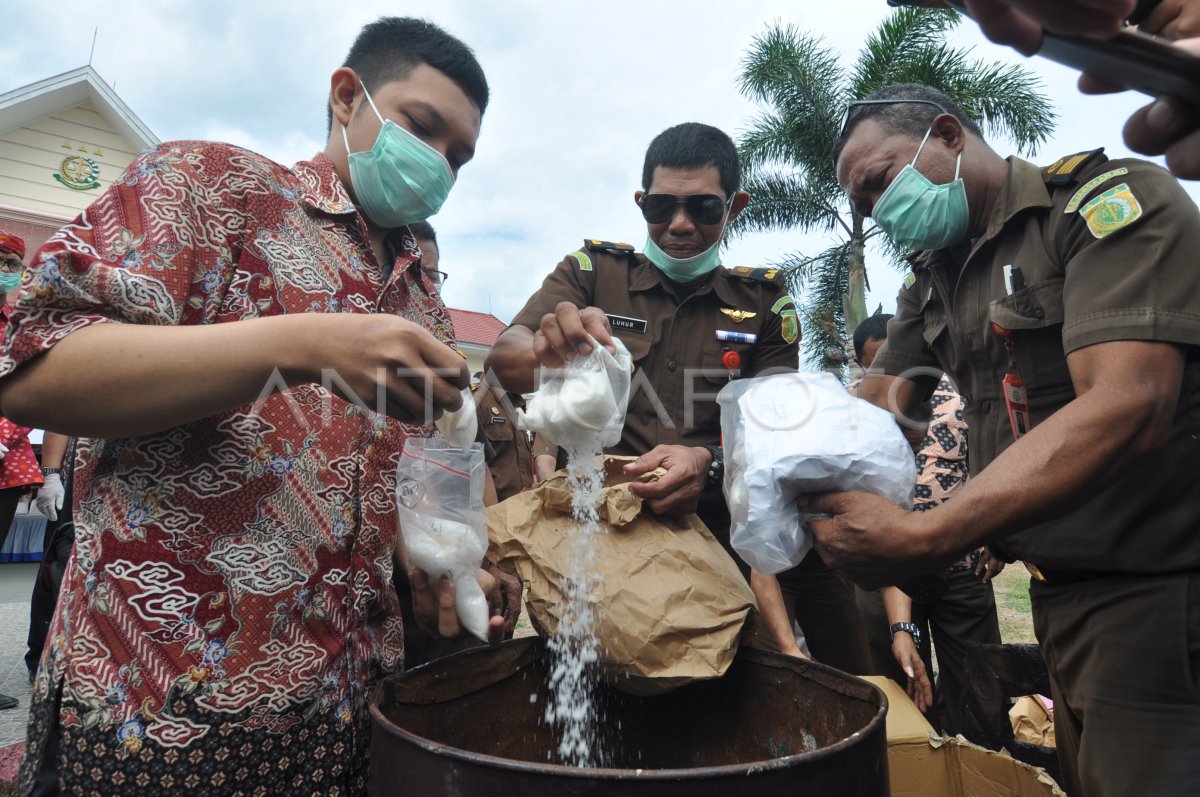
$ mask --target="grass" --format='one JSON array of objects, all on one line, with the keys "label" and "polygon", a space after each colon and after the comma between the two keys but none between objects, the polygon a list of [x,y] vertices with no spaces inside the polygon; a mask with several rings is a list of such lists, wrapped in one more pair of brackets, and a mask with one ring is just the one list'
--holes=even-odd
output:
[{"label": "grass", "polygon": [[993,585],[1002,640],[1005,644],[1026,643],[1036,643],[1032,622],[1029,589],[1030,576],[1027,570],[1018,562],[1007,566],[1000,574],[993,579]]}]

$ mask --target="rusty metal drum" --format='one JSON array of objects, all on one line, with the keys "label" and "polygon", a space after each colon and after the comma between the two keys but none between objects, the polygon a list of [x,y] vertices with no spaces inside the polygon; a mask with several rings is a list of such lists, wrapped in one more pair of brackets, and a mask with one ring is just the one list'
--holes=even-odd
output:
[{"label": "rusty metal drum", "polygon": [[384,681],[372,706],[370,793],[374,797],[452,797],[459,796],[549,797],[585,795],[667,797],[673,796],[862,795],[888,795],[885,724],[886,698],[871,684],[815,662],[744,648],[723,678],[689,685],[663,695],[637,698],[603,685],[597,698],[603,767],[581,768],[557,764],[554,731],[542,722],[547,696],[547,658],[543,641],[530,637],[451,655]]}]

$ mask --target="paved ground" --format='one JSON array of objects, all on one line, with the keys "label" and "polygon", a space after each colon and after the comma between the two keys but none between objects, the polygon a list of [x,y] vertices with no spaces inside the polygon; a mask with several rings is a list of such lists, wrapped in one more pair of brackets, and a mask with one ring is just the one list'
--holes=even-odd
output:
[{"label": "paved ground", "polygon": [[18,707],[0,712],[0,748],[25,739],[31,689],[24,660],[29,619],[29,598],[38,567],[37,563],[0,563],[0,693],[17,697],[21,703]]}]

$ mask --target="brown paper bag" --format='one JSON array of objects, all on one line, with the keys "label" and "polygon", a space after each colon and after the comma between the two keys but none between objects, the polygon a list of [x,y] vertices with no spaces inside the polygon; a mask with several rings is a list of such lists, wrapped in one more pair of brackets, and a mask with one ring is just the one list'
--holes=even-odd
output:
[{"label": "brown paper bag", "polygon": [[[605,457],[606,481],[597,505],[601,523],[594,542],[599,578],[598,594],[592,595],[596,608],[596,631],[605,672],[619,689],[635,694],[662,693],[694,680],[721,677],[733,660],[742,627],[755,604],[752,592],[730,556],[695,515],[668,519],[643,510],[641,499],[631,494],[622,466],[633,458]],[[488,509],[489,559],[513,565],[527,586],[526,605],[533,623],[542,634],[552,635],[557,625],[569,554],[567,540],[571,499],[565,472],[559,472],[533,490],[526,491]],[[641,480],[655,479],[655,474],[646,474]]]},{"label": "brown paper bag", "polygon": [[1018,741],[1050,748],[1056,747],[1053,718],[1051,713],[1041,697],[1036,696],[1024,696],[1017,699],[1009,713],[1014,733],[1014,738]]}]

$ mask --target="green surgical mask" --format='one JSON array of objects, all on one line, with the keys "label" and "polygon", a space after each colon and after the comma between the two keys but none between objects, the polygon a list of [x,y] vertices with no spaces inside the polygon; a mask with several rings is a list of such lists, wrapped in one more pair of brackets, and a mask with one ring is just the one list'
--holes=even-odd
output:
[{"label": "green surgical mask", "polygon": [[23,272],[17,272],[13,273],[5,272],[0,272],[0,293],[6,293],[18,287],[21,283]]},{"label": "green surgical mask", "polygon": [[392,229],[425,220],[439,211],[455,181],[452,169],[443,155],[393,121],[383,119],[364,86],[364,93],[382,126],[371,150],[361,152],[350,152],[345,126],[342,131],[347,153],[351,181],[359,207],[375,225],[387,229]]},{"label": "green surgical mask", "polygon": [[917,250],[938,250],[960,242],[966,235],[969,222],[969,211],[964,183],[959,173],[962,154],[957,156],[955,177],[951,182],[939,185],[933,183],[915,168],[915,163],[929,137],[931,130],[927,132],[912,162],[906,165],[876,203],[872,215],[875,222],[898,244]]},{"label": "green surgical mask", "polygon": [[[717,268],[720,264],[720,244],[723,237],[724,227],[722,227],[722,234],[713,245],[699,254],[688,258],[676,258],[663,251],[649,234],[643,252],[647,259],[662,271],[672,282],[683,284],[696,280]],[[731,205],[727,205],[722,225],[728,216]]]}]

